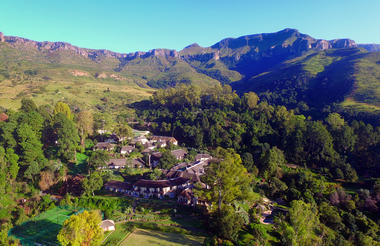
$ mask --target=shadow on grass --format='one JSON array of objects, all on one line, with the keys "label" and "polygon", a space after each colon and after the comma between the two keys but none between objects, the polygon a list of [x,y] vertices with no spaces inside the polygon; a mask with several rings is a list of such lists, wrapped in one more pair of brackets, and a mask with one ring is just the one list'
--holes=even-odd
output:
[{"label": "shadow on grass", "polygon": [[47,245],[59,245],[57,240],[57,236],[62,226],[61,225],[45,219],[41,220],[35,221],[32,220],[15,227],[10,231],[10,235],[20,239],[22,245],[33,245],[36,243]]},{"label": "shadow on grass", "polygon": [[68,174],[73,175],[82,174],[87,173],[87,162],[88,156],[86,155],[81,153],[77,153],[77,163],[72,163],[68,164],[69,172]]}]

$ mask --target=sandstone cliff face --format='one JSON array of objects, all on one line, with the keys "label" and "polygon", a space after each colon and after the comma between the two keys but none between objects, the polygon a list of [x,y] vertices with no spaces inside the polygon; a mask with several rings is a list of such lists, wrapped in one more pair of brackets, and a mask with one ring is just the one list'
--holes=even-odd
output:
[{"label": "sandstone cliff face", "polygon": [[82,48],[75,46],[65,42],[50,42],[46,41],[40,42],[27,39],[18,37],[10,36],[4,36],[4,41],[8,43],[12,46],[17,48],[18,47],[27,47],[36,49],[40,50],[57,51],[71,51],[79,55],[87,57],[91,59],[95,59],[100,56],[106,57],[110,57],[119,58],[125,57],[125,54],[118,53],[107,50],[98,50]]},{"label": "sandstone cliff face", "polygon": [[[39,51],[60,52],[69,52],[89,59],[96,62],[104,58],[112,58],[117,59],[119,63],[114,71],[120,72],[126,66],[130,63],[139,63],[138,59],[158,59],[162,61],[166,64],[181,60],[190,64],[194,68],[201,68],[198,66],[209,66],[206,64],[218,61],[224,64],[228,69],[237,71],[244,76],[251,76],[262,72],[269,67],[288,59],[303,55],[306,52],[313,50],[319,51],[334,48],[348,48],[357,47],[356,43],[352,40],[346,39],[327,40],[315,39],[294,29],[288,28],[275,33],[267,33],[243,36],[236,38],[226,38],[209,47],[202,47],[195,43],[190,45],[179,51],[167,49],[155,49],[145,52],[138,51],[126,54],[118,53],[103,49],[99,50],[82,48],[63,42],[39,42],[23,38],[10,36],[5,36],[0,32],[0,42],[6,42],[10,45],[16,48],[29,49],[35,49]],[[203,67],[201,71],[205,71],[208,67]]]}]

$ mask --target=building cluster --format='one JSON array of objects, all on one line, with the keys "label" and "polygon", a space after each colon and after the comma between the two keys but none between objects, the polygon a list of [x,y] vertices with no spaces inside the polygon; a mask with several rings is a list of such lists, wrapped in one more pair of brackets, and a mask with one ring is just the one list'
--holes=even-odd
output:
[{"label": "building cluster", "polygon": [[[114,169],[118,169],[127,167],[134,168],[142,168],[144,167],[153,168],[157,166],[160,158],[162,157],[162,153],[157,150],[159,148],[164,148],[170,145],[177,146],[178,142],[174,137],[162,136],[154,136],[146,137],[150,133],[147,131],[142,135],[132,138],[128,145],[121,146],[119,153],[121,157],[119,158],[111,158],[107,164],[105,168]],[[109,152],[113,152],[116,150],[117,144],[123,141],[114,134],[104,141],[99,142],[94,146],[93,150],[101,150]],[[143,148],[142,153],[147,153],[149,157],[147,164],[141,158],[131,159],[126,157],[133,152],[137,152],[139,148]],[[182,149],[172,150],[171,154],[176,157],[177,160],[182,160],[187,153],[187,151]]]},{"label": "building cluster", "polygon": [[[164,179],[158,180],[153,180],[141,179],[131,183],[112,180],[103,185],[106,190],[124,195],[145,198],[156,198],[160,199],[169,198],[176,198],[180,204],[193,206],[204,203],[196,198],[193,193],[193,188],[196,183],[203,185],[200,178],[205,172],[206,167],[212,158],[210,154],[197,154],[194,161],[189,163],[185,162],[180,163],[168,170],[163,170]],[[122,169],[127,167],[134,168],[156,168],[163,154],[157,150],[160,148],[165,148],[171,146],[178,146],[178,142],[174,137],[162,136],[148,136],[150,132],[143,132],[145,133],[130,140],[128,144],[120,147],[121,140],[116,135],[112,135],[107,139],[102,142],[98,142],[94,147],[94,150],[102,150],[115,153],[118,145],[120,150],[118,154],[122,158],[111,158],[106,164],[105,169]],[[188,153],[186,149],[176,149],[169,152],[179,161],[184,161]],[[134,152],[146,153],[149,158],[144,158],[145,162],[142,158],[127,158]]]}]

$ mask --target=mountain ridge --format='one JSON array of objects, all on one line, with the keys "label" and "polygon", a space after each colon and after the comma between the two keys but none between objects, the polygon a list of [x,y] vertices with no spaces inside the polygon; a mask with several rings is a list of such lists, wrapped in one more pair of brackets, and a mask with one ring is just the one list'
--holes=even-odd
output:
[{"label": "mountain ridge", "polygon": [[[203,47],[196,43],[191,44],[178,51],[173,49],[156,49],[126,53],[119,53],[104,49],[93,49],[81,48],[65,42],[40,42],[18,37],[0,35],[0,85],[4,86],[6,93],[0,94],[0,105],[12,105],[19,103],[21,96],[32,96],[38,99],[47,97],[52,103],[60,98],[57,93],[65,93],[64,100],[73,100],[72,104],[78,104],[101,108],[106,107],[106,100],[103,88],[108,87],[107,91],[115,93],[114,98],[123,98],[122,92],[126,93],[131,100],[138,100],[136,91],[141,91],[144,99],[154,89],[174,86],[180,83],[208,87],[220,84],[229,84],[241,93],[252,90],[263,93],[276,91],[276,84],[264,82],[270,77],[261,74],[271,74],[271,80],[286,79],[285,91],[294,87],[297,80],[294,73],[289,77],[275,71],[282,71],[286,64],[297,67],[293,70],[300,74],[307,74],[308,88],[314,88],[312,83],[317,83],[318,74],[340,59],[347,58],[350,52],[324,56],[325,52],[337,50],[355,50],[363,59],[346,59],[358,65],[349,66],[350,73],[368,76],[372,84],[363,83],[363,88],[357,83],[361,77],[351,81],[350,87],[362,92],[364,87],[365,93],[360,95],[367,95],[371,98],[359,97],[361,103],[377,103],[379,92],[377,92],[378,75],[377,46],[356,44],[352,39],[336,39],[330,40],[316,39],[295,29],[288,28],[277,32],[248,35],[233,38],[225,38],[208,47]],[[323,59],[315,59],[309,64],[307,59],[300,63],[292,61],[309,55],[318,57],[322,55]],[[86,95],[96,95],[90,102],[85,100]],[[361,64],[367,64],[372,69],[359,69]],[[336,98],[346,98],[350,92],[345,92]],[[85,89],[86,87],[97,88],[95,93]],[[366,49],[374,51],[371,58],[364,58],[370,56]],[[332,83],[342,84],[340,81],[332,79]],[[16,86],[20,92],[14,93]],[[337,88],[332,85],[325,88]],[[8,103],[10,97],[12,103]]]},{"label": "mountain ridge", "polygon": [[[90,58],[96,54],[101,55],[110,56],[118,58],[126,58],[153,55],[157,56],[170,54],[170,56],[176,57],[179,53],[187,48],[194,47],[204,48],[200,46],[196,43],[187,46],[180,50],[161,48],[157,48],[146,51],[137,51],[125,53],[116,52],[106,49],[95,49],[80,47],[67,42],[61,41],[54,42],[48,41],[36,41],[22,37],[12,36],[7,36],[0,32],[0,42],[6,42],[14,45],[18,45],[22,44],[35,47],[41,49],[45,49],[53,51],[62,49],[67,50],[72,50],[76,52],[80,55],[87,56]],[[357,46],[357,44],[353,40],[345,38],[341,39],[326,40],[322,39],[315,39],[308,35],[302,34],[296,29],[287,28],[278,32],[272,33],[263,33],[259,34],[245,35],[235,38],[232,37],[223,39],[215,44],[205,48],[215,48],[221,43],[232,40],[240,40],[244,38],[254,38],[271,35],[274,35],[286,32],[291,32],[298,33],[303,36],[317,41],[317,45],[311,48],[327,49],[328,48],[339,48]],[[358,44],[364,46],[380,46],[380,44]]]}]

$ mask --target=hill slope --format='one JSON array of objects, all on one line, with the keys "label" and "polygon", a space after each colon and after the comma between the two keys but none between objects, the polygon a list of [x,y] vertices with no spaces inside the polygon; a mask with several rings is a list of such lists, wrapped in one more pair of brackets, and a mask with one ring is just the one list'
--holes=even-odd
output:
[{"label": "hill slope", "polygon": [[297,106],[301,102],[313,107],[321,109],[327,105],[339,103],[343,106],[367,111],[380,110],[380,52],[369,53],[357,48],[351,48],[349,49],[332,49],[316,52],[311,52],[303,56],[284,62],[277,66],[265,72],[242,81],[233,84],[234,88],[242,93],[248,91],[255,91],[263,97],[272,102],[293,106]]},{"label": "hill slope", "polygon": [[180,51],[164,49],[156,49],[146,52],[138,52],[122,54],[106,50],[97,50],[81,48],[62,42],[38,42],[18,37],[5,36],[0,33],[0,106],[13,108],[17,108],[22,97],[33,97],[38,103],[47,102],[52,104],[59,100],[63,100],[79,107],[94,107],[105,110],[118,110],[122,105],[148,97],[157,88],[163,88],[181,83],[197,85],[203,87],[213,86],[219,83],[230,84],[241,93],[252,90],[262,94],[267,100],[294,106],[301,101],[321,109],[326,105],[338,102],[345,106],[360,105],[358,108],[375,109],[379,106],[379,54],[375,52],[370,53],[365,50],[376,51],[377,45],[358,45],[350,39],[325,40],[315,39],[294,29],[285,29],[278,32],[243,36],[238,38],[227,38],[209,47],[202,47],[197,44],[190,45]]}]

